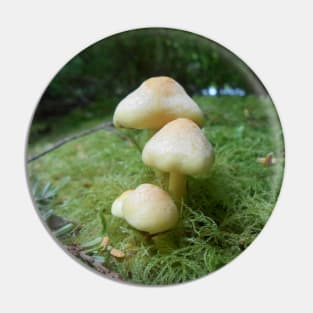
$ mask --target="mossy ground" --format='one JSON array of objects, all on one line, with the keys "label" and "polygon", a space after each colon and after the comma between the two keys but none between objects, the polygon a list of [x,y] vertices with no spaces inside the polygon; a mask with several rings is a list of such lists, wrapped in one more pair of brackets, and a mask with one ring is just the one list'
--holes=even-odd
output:
[{"label": "mossy ground", "polygon": [[[126,253],[125,259],[116,259],[106,252],[96,251],[106,266],[119,273],[126,282],[158,285],[178,283],[198,278],[216,270],[229,262],[242,252],[255,238],[263,228],[275,205],[282,181],[284,162],[284,146],[280,124],[270,99],[250,97],[196,97],[195,99],[206,115],[205,134],[215,148],[216,158],[214,167],[208,175],[200,177],[188,177],[188,194],[183,209],[181,220],[174,230],[150,238],[132,228],[122,219],[111,216],[110,210],[113,200],[125,190],[134,188],[143,183],[154,183],[166,189],[166,177],[156,176],[155,172],[142,163],[139,149],[127,137],[135,138],[142,147],[146,139],[146,131],[122,130],[123,136],[117,131],[103,130],[78,139],[62,146],[28,165],[28,173],[31,184],[38,181],[41,186],[49,182],[59,190],[50,204],[57,214],[75,223],[78,227],[76,232],[61,238],[62,243],[72,243],[83,244],[107,233],[111,240],[110,244]],[[97,114],[87,118],[77,118],[85,111],[73,112],[63,119],[53,121],[51,132],[31,141],[28,151],[29,155],[41,150],[57,139],[111,118],[106,112],[97,109]],[[257,158],[267,155],[271,151],[277,159],[277,164],[266,167],[256,162]],[[98,212],[104,213],[106,227],[105,232]]]}]

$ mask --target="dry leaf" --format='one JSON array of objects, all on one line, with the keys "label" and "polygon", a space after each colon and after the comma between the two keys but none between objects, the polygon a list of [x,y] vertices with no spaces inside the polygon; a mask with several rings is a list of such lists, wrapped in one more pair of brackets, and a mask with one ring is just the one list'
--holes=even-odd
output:
[{"label": "dry leaf", "polygon": [[92,182],[88,181],[85,181],[83,184],[84,187],[88,188],[92,186],[93,185]]},{"label": "dry leaf", "polygon": [[104,251],[107,247],[109,243],[109,238],[110,237],[107,236],[103,237],[103,239],[101,243],[102,248]]},{"label": "dry leaf", "polygon": [[244,110],[244,115],[246,118],[250,118],[251,116],[251,115],[248,109],[246,107]]},{"label": "dry leaf", "polygon": [[121,251],[121,250],[114,248],[112,248],[110,252],[111,255],[116,257],[119,258],[124,258],[125,256],[124,252]]},{"label": "dry leaf", "polygon": [[277,161],[277,159],[273,157],[273,153],[269,153],[266,157],[261,157],[257,158],[257,162],[261,164],[266,167],[270,166],[276,163]]}]

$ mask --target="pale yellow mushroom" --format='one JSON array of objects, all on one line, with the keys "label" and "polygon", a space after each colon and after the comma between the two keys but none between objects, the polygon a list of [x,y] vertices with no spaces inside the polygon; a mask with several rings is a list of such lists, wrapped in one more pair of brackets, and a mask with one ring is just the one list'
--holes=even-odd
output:
[{"label": "pale yellow mushroom", "polygon": [[115,199],[113,203],[112,202],[111,211],[112,215],[113,215],[117,217],[123,218],[123,214],[122,209],[123,202],[126,198],[133,190],[128,190],[124,192],[119,196],[119,197]]},{"label": "pale yellow mushroom", "polygon": [[125,220],[133,227],[138,230],[147,232],[153,234],[166,231],[174,227],[178,221],[179,215],[178,209],[169,194],[157,186],[150,184],[141,184],[134,191],[129,194],[123,202],[122,209]]},{"label": "pale yellow mushroom", "polygon": [[169,122],[180,117],[191,119],[201,127],[204,121],[204,117],[202,112],[194,100],[187,94],[182,86],[170,77],[160,76],[162,77],[154,77],[144,81],[141,85],[122,100],[118,105],[115,111],[113,118],[114,125],[117,127],[158,130],[159,129]]},{"label": "pale yellow mushroom", "polygon": [[179,205],[186,192],[186,175],[198,175],[208,172],[212,166],[214,161],[214,152],[212,146],[196,123],[188,119],[180,118],[170,122],[157,132],[146,144],[142,153],[142,159],[145,164],[164,172],[169,172],[169,191]]}]

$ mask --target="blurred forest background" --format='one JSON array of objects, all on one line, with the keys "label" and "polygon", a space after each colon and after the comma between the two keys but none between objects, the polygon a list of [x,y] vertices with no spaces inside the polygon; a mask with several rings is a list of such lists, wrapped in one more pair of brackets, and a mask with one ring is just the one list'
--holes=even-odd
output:
[{"label": "blurred forest background", "polygon": [[178,30],[158,28],[150,28],[126,32],[104,39],[89,47],[77,55],[64,66],[51,82],[45,91],[36,110],[30,134],[30,143],[42,134],[47,134],[51,130],[50,119],[54,120],[78,108],[87,109],[92,103],[94,107],[90,110],[97,113],[95,103],[99,104],[98,108],[102,113],[111,114],[118,102],[131,91],[138,87],[141,82],[150,77],[164,75],[172,77],[180,83],[191,96],[200,94],[202,89],[212,85],[217,89],[225,87],[240,88],[247,94],[268,95],[261,84],[254,85],[255,77],[243,62],[242,62],[229,51],[210,40],[188,32]]}]

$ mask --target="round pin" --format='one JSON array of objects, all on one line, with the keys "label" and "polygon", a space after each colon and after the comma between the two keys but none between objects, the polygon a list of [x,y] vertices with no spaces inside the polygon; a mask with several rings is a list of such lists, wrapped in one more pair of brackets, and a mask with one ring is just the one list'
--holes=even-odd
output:
[{"label": "round pin", "polygon": [[196,34],[176,29],[162,28],[145,28],[119,33],[95,43],[75,56],[57,73],[44,92],[34,113],[28,135],[26,166],[30,192],[36,209],[47,230],[67,253],[103,277],[126,283],[148,285],[170,285],[195,280],[219,269],[230,262],[250,246],[266,224],[275,206],[282,183],[285,159],[283,134],[278,115],[270,95],[262,83],[248,65],[228,49],[216,42]]}]

